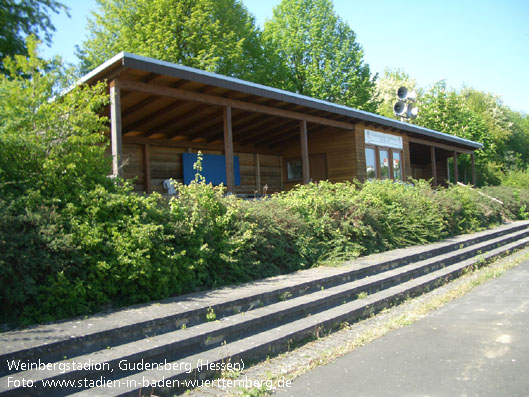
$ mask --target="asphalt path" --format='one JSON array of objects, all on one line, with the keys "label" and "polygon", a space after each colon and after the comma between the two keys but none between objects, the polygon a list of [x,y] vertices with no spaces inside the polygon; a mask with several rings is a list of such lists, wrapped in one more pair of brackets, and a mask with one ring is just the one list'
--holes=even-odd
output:
[{"label": "asphalt path", "polygon": [[529,261],[525,261],[498,278],[480,285],[464,296],[453,301],[413,324],[390,333],[346,355],[327,365],[319,367],[294,380],[291,387],[279,390],[275,395],[300,397],[409,396],[529,396]]}]

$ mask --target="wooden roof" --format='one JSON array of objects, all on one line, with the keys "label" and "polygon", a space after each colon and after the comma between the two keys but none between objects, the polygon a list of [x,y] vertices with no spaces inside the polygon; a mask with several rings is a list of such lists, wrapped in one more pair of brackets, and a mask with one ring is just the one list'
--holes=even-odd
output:
[{"label": "wooden roof", "polygon": [[121,92],[122,126],[123,136],[132,139],[160,139],[166,141],[210,144],[221,143],[223,138],[223,107],[232,106],[233,141],[237,146],[252,145],[273,148],[299,135],[299,120],[307,120],[309,132],[329,126],[353,130],[355,123],[360,122],[394,132],[404,132],[413,137],[441,145],[446,144],[468,151],[479,149],[482,145],[476,142],[344,106],[249,82],[171,63],[122,52],[109,60],[81,79],[80,83],[91,84],[104,79],[118,81]]}]

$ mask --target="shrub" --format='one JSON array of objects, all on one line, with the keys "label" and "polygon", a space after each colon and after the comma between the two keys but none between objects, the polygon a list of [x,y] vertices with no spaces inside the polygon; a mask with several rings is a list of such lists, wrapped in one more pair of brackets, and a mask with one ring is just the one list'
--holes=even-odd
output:
[{"label": "shrub", "polygon": [[448,235],[454,235],[473,232],[501,223],[503,219],[503,214],[501,206],[488,198],[481,195],[475,190],[465,186],[455,185],[449,186],[451,187],[438,189],[435,197],[441,210],[445,224],[446,231]]},{"label": "shrub", "polygon": [[414,185],[397,183],[385,179],[385,181],[378,181],[366,182],[360,193],[360,198],[364,203],[366,209],[365,222],[370,225],[374,235],[368,236],[374,241],[365,243],[365,245],[370,244],[369,252],[375,252],[438,240],[446,235],[442,214],[439,208],[439,204],[435,199],[435,194],[426,181],[415,181]]},{"label": "shrub", "polygon": [[529,189],[525,189],[506,186],[493,186],[489,187],[483,187],[481,190],[488,195],[503,202],[503,207],[505,212],[504,215],[507,219],[514,220],[518,219],[519,220],[529,219]]},{"label": "shrub", "polygon": [[520,170],[510,170],[501,180],[501,186],[505,186],[509,187],[529,189],[529,170],[524,171]]}]

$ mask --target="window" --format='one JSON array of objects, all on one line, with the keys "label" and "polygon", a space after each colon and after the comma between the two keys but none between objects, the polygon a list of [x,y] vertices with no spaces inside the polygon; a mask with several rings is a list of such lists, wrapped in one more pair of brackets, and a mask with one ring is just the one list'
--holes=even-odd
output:
[{"label": "window", "polygon": [[390,151],[386,150],[379,149],[379,156],[380,178],[382,179],[386,179],[390,177],[389,153],[389,152]]},{"label": "window", "polygon": [[287,172],[287,180],[289,181],[293,181],[302,180],[303,178],[303,171],[302,164],[301,160],[289,160],[286,162]]},{"label": "window", "polygon": [[365,150],[366,164],[366,176],[368,180],[377,179],[386,179],[403,180],[402,161],[402,151],[397,149],[393,149],[374,146],[366,146]]},{"label": "window", "polygon": [[393,157],[393,175],[395,180],[402,180],[401,159],[401,155],[399,151],[393,151],[392,155]]},{"label": "window", "polygon": [[372,179],[376,179],[377,177],[377,173],[375,148],[366,147],[365,151],[366,157],[366,169],[367,179],[371,180]]}]

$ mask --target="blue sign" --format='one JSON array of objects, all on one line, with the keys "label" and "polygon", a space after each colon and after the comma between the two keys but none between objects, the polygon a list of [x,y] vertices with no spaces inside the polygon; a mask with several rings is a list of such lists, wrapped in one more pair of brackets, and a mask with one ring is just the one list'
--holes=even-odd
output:
[{"label": "blue sign", "polygon": [[[206,183],[211,183],[216,186],[221,184],[227,185],[226,166],[225,155],[202,154],[202,170],[201,175],[205,177]],[[193,167],[197,160],[197,153],[183,153],[183,179],[185,184],[190,184],[195,178],[196,171]],[[236,186],[240,186],[240,169],[238,156],[234,156],[234,177]]]}]

